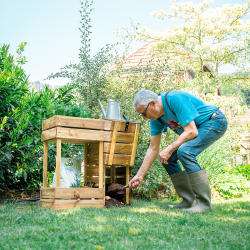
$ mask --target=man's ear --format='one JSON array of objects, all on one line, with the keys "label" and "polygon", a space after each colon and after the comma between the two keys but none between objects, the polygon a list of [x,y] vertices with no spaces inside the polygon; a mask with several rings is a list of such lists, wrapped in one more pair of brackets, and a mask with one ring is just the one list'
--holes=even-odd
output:
[{"label": "man's ear", "polygon": [[156,101],[152,100],[151,102],[150,100],[150,105],[154,107],[156,106]]}]

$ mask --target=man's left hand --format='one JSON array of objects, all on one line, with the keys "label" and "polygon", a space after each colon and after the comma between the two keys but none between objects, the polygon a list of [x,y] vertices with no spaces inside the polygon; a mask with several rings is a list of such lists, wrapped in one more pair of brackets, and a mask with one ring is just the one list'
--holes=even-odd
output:
[{"label": "man's left hand", "polygon": [[171,153],[167,147],[166,149],[162,150],[159,155],[159,159],[161,163],[168,164],[167,160],[171,157],[172,153],[172,151]]}]

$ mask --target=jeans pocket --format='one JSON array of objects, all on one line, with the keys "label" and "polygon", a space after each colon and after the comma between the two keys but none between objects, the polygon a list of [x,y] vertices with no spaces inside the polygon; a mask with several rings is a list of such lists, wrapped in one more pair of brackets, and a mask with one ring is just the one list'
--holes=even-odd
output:
[{"label": "jeans pocket", "polygon": [[220,118],[222,119],[217,119],[214,124],[214,130],[218,133],[222,135],[226,132],[228,123],[227,122],[226,118]]}]

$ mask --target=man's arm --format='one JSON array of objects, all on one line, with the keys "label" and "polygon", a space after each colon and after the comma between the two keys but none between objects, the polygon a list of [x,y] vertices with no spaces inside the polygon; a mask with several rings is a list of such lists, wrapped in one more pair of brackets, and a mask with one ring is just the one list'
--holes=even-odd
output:
[{"label": "man's arm", "polygon": [[183,127],[184,131],[178,138],[177,140],[176,140],[172,143],[166,148],[160,152],[159,157],[161,163],[168,164],[167,161],[175,150],[176,150],[185,142],[190,140],[194,138],[198,135],[198,131],[194,121],[192,121]]},{"label": "man's arm", "polygon": [[135,188],[141,185],[143,180],[143,178],[155,160],[159,153],[160,144],[161,138],[161,134],[160,134],[156,136],[151,136],[151,142],[146,154],[146,155],[140,168],[137,173],[132,179],[129,183],[129,187],[131,188]]}]

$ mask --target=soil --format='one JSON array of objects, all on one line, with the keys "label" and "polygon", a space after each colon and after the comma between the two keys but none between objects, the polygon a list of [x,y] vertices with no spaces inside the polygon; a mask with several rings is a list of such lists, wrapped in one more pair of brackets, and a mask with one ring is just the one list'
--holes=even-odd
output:
[{"label": "soil", "polygon": [[27,189],[13,190],[7,189],[9,190],[1,191],[0,192],[0,200],[14,200],[27,199],[31,199],[40,198],[40,189]]},{"label": "soil", "polygon": [[128,205],[126,202],[126,191],[124,190],[122,190],[123,185],[121,184],[116,183],[115,185],[114,183],[109,185],[108,185],[106,189],[106,196],[112,197],[111,198],[110,200],[105,200],[105,205],[106,207],[117,206],[117,207],[121,206]]}]

